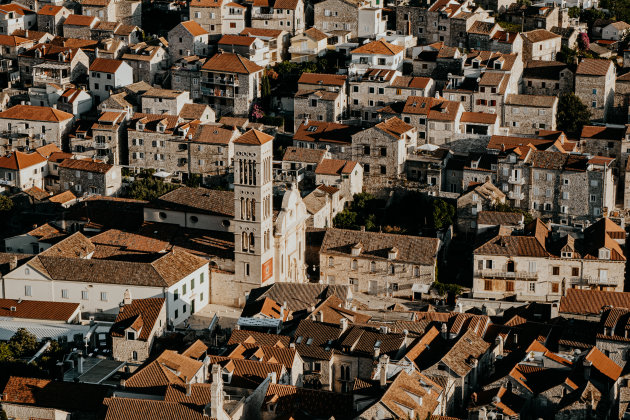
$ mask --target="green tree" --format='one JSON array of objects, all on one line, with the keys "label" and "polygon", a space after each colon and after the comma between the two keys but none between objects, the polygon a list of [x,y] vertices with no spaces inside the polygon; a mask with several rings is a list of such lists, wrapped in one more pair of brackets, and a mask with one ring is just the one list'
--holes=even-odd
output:
[{"label": "green tree", "polygon": [[8,343],[4,342],[6,343],[0,343],[0,362],[9,362],[14,360],[14,354],[11,348]]},{"label": "green tree", "polygon": [[0,212],[6,212],[10,211],[14,207],[14,203],[13,202],[9,197],[2,195],[0,195]]},{"label": "green tree", "polygon": [[569,8],[569,17],[572,18],[579,18],[581,14],[581,10],[579,7],[575,6]]},{"label": "green tree", "polygon": [[15,334],[11,338],[8,343],[11,350],[15,357],[21,357],[25,355],[29,355],[33,353],[37,350],[38,346],[38,341],[35,335],[31,333],[25,328],[19,328]]},{"label": "green tree", "polygon": [[333,225],[337,228],[348,229],[355,229],[357,226],[357,220],[358,214],[348,209],[344,209],[344,210],[336,215],[333,221]]},{"label": "green tree", "polygon": [[591,115],[589,108],[581,101],[579,97],[572,92],[561,95],[558,104],[557,121],[557,128],[567,133],[572,133],[579,134],[583,126],[589,123]]},{"label": "green tree", "polygon": [[597,9],[583,9],[580,15],[580,21],[587,24],[588,27],[591,28],[596,19],[603,19],[605,16],[601,10]]},{"label": "green tree", "polygon": [[129,198],[151,201],[164,194],[177,188],[175,184],[166,183],[162,180],[149,175],[145,177],[140,177],[134,180],[128,188],[125,195]]},{"label": "green tree", "polygon": [[455,210],[454,206],[448,203],[442,199],[438,199],[433,202],[433,224],[436,229],[441,229],[448,226],[452,224],[453,218],[455,214]]},{"label": "green tree", "polygon": [[8,417],[5,411],[4,410],[0,410],[0,420],[8,420]]}]

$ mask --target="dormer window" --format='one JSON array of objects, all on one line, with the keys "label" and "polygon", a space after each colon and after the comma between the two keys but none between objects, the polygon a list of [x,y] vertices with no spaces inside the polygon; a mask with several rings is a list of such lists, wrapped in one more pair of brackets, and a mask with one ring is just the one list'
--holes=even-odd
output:
[{"label": "dormer window", "polygon": [[573,252],[565,251],[564,250],[561,254],[561,257],[564,258],[573,258]]},{"label": "dormer window", "polygon": [[600,248],[599,253],[599,259],[603,259],[607,260],[610,259],[610,250],[606,248]]},{"label": "dormer window", "polygon": [[65,55],[62,51],[60,54],[59,52],[58,59],[60,62],[64,62],[65,60]]},{"label": "dormer window", "polygon": [[509,156],[509,162],[511,163],[515,163],[516,161],[516,156],[513,154]]},{"label": "dormer window", "polygon": [[362,250],[362,244],[360,243],[358,243],[354,245],[351,250],[351,255],[354,256],[359,256]]},{"label": "dormer window", "polygon": [[388,259],[393,260],[397,258],[398,253],[398,249],[395,247],[394,247],[390,249],[388,253]]},{"label": "dormer window", "polygon": [[136,332],[134,331],[127,331],[126,336],[127,340],[135,340],[136,338]]},{"label": "dormer window", "polygon": [[143,123],[138,123],[137,127],[138,131],[144,131],[145,127],[145,124]]},{"label": "dormer window", "polygon": [[162,124],[160,124],[157,126],[158,132],[163,133],[165,130],[165,126]]},{"label": "dormer window", "polygon": [[498,61],[495,61],[494,65],[494,69],[502,69],[502,62]]}]

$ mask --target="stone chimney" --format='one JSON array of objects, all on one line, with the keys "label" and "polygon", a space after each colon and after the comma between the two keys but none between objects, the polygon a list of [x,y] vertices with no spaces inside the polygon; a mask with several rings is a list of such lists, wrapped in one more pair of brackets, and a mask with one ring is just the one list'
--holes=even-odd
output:
[{"label": "stone chimney", "polygon": [[192,385],[188,377],[183,378],[185,379],[186,396],[191,396],[192,390]]},{"label": "stone chimney", "polygon": [[317,318],[319,322],[324,322],[324,314],[322,310],[320,310],[317,315]]},{"label": "stone chimney", "polygon": [[592,362],[584,358],[583,361],[583,367],[584,379],[587,381],[589,381],[591,372]]},{"label": "stone chimney", "polygon": [[223,389],[223,383],[221,375],[221,369],[220,365],[216,364],[212,366],[211,374],[212,374],[211,394],[210,409],[210,418],[221,419],[225,418],[223,407],[224,400]]},{"label": "stone chimney", "polygon": [[130,305],[132,302],[132,298],[131,291],[128,289],[126,289],[124,293],[124,296],[123,301],[124,305]]},{"label": "stone chimney", "polygon": [[387,373],[389,361],[389,356],[385,355],[381,355],[379,359],[379,383],[381,388],[385,388],[387,383]]},{"label": "stone chimney", "polygon": [[448,337],[448,329],[446,323],[442,323],[441,328],[441,334],[443,339],[446,340]]},{"label": "stone chimney", "polygon": [[348,326],[348,320],[347,318],[343,318],[340,320],[341,332],[341,333],[345,332],[347,330]]},{"label": "stone chimney", "polygon": [[11,257],[9,264],[9,268],[11,271],[17,268],[18,260],[17,255],[16,257],[15,255]]}]

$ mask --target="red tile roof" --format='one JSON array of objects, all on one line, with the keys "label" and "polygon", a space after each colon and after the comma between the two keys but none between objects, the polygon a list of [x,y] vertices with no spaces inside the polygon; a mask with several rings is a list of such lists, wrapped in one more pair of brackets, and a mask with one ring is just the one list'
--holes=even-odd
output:
[{"label": "red tile roof", "polygon": [[145,299],[135,299],[128,305],[121,306],[119,312],[111,329],[110,334],[114,337],[124,337],[126,329],[132,327],[136,332],[141,331],[137,339],[145,341],[148,340],[152,331],[165,304],[165,298],[147,298]]},{"label": "red tile roof", "polygon": [[45,162],[47,160],[38,153],[34,152],[29,154],[17,151],[16,151],[4,156],[0,157],[0,168],[10,169],[14,170],[18,170],[22,169]]},{"label": "red tile roof", "polygon": [[68,25],[69,26],[86,26],[90,27],[96,20],[96,17],[92,16],[83,15],[71,14],[66,19],[63,24],[64,26]]},{"label": "red tile roof", "polygon": [[347,76],[345,75],[330,74],[314,73],[302,73],[298,81],[299,84],[319,85],[330,86],[344,86],[347,80]]},{"label": "red tile roof", "polygon": [[235,140],[234,143],[238,144],[261,145],[273,140],[275,138],[272,136],[264,133],[254,129],[251,129]]},{"label": "red tile roof", "polygon": [[45,5],[39,9],[38,14],[41,15],[56,16],[58,13],[64,9],[64,7],[62,6]]},{"label": "red tile roof", "polygon": [[122,60],[103,58],[96,58],[92,63],[89,68],[90,71],[100,72],[107,73],[115,73],[123,63]]},{"label": "red tile roof", "polygon": [[381,39],[382,40],[373,41],[363,45],[351,51],[351,54],[364,54],[387,55],[395,55],[403,51],[404,47],[398,45],[392,44]]},{"label": "red tile roof", "polygon": [[[70,321],[72,316],[78,314],[77,310],[80,308],[80,303],[42,301],[5,299],[0,299],[0,317],[28,319],[37,320],[60,321],[65,322]],[[14,307],[15,311],[10,309]]]},{"label": "red tile roof", "polygon": [[263,70],[263,68],[243,56],[237,54],[225,52],[219,52],[205,62],[201,69],[230,73],[249,74],[258,72]]},{"label": "red tile roof", "polygon": [[218,45],[230,45],[247,46],[251,46],[255,42],[257,38],[248,36],[236,35],[232,35],[229,34],[221,36],[223,37],[218,41]]},{"label": "red tile roof", "polygon": [[34,121],[55,122],[62,122],[74,118],[74,115],[51,107],[36,106],[28,105],[16,105],[0,113],[0,119],[6,118],[8,119]]},{"label": "red tile roof", "polygon": [[605,76],[610,68],[614,64],[611,60],[599,59],[583,58],[579,64],[577,68],[576,75],[595,76]]},{"label": "red tile roof", "polygon": [[353,171],[358,162],[354,161],[334,159],[323,159],[320,164],[316,166],[315,174],[326,175],[338,175],[350,173]]},{"label": "red tile roof", "polygon": [[209,33],[195,21],[189,20],[190,21],[181,22],[181,24],[191,35],[195,37],[205,35]]},{"label": "red tile roof", "polygon": [[69,169],[70,170],[76,170],[103,174],[106,173],[113,168],[113,165],[95,161],[90,159],[66,159],[61,163],[59,164],[59,168]]},{"label": "red tile roof", "polygon": [[559,313],[568,313],[588,315],[599,315],[604,307],[625,308],[630,309],[630,293],[626,292],[622,292],[575,289],[571,288],[566,290],[566,295],[561,298],[559,309]]}]

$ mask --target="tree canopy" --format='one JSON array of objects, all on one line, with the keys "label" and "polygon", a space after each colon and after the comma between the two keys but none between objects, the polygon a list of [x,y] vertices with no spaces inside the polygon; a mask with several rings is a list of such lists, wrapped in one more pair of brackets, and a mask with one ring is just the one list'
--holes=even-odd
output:
[{"label": "tree canopy", "polygon": [[572,92],[568,92],[560,96],[558,104],[557,121],[557,128],[567,133],[579,133],[584,125],[588,124],[590,121],[591,113],[588,107],[581,101],[579,97]]},{"label": "tree canopy", "polygon": [[11,210],[14,206],[14,204],[12,200],[8,197],[3,195],[0,195],[0,212],[7,212]]}]

